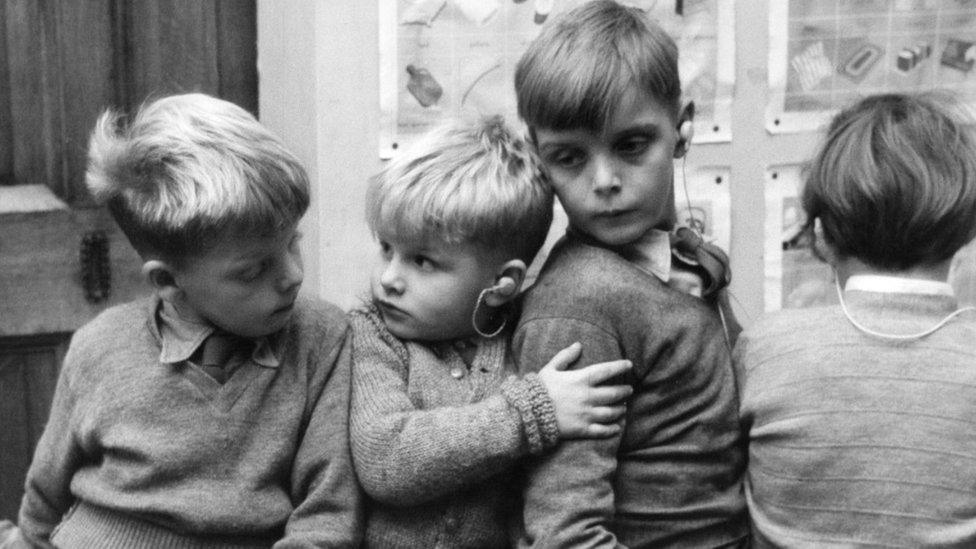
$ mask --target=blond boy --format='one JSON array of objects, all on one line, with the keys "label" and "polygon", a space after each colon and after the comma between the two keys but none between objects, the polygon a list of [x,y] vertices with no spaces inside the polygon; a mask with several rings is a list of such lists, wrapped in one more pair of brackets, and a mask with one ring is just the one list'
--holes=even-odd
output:
[{"label": "blond boy", "polygon": [[91,138],[87,183],[95,199],[104,202],[144,261],[143,272],[154,290],[151,297],[110,308],[74,334],[58,382],[50,416],[28,473],[18,525],[27,541],[36,546],[69,548],[208,547],[356,547],[360,536],[360,496],[353,474],[347,436],[350,369],[345,317],[336,307],[297,297],[303,274],[296,226],[309,204],[308,178],[297,160],[245,110],[225,101],[197,93],[162,98],[143,107],[127,125],[118,114],[107,112],[99,120]]}]

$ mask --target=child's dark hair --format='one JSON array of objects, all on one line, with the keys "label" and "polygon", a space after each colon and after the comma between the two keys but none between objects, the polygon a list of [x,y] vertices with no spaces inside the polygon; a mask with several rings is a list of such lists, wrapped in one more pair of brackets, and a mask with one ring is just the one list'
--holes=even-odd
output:
[{"label": "child's dark hair", "polygon": [[852,257],[880,270],[901,271],[917,266],[932,265],[951,258],[960,248],[976,237],[976,141],[972,121],[958,101],[949,95],[929,93],[920,95],[888,94],[867,97],[839,113],[832,121],[823,144],[807,169],[801,203],[807,215],[807,230],[812,234],[816,218],[820,220],[825,240],[841,258]]},{"label": "child's dark hair", "polygon": [[250,114],[233,103],[202,94],[186,94],[161,98],[142,107],[127,125],[119,113],[107,111],[99,119],[91,136],[88,154],[87,185],[96,201],[107,204],[111,213],[136,250],[145,258],[159,257],[178,264],[187,257],[205,251],[210,242],[229,231],[249,235],[270,235],[295,223],[303,216],[309,205],[309,183],[304,168],[279,140]]},{"label": "child's dark hair", "polygon": [[543,128],[559,131],[579,128],[595,132],[602,129],[629,93],[640,92],[661,103],[676,120],[679,116],[681,90],[677,62],[677,46],[667,33],[638,9],[622,6],[611,0],[595,0],[569,11],[545,26],[520,59],[516,68],[515,81],[519,116],[532,128]]}]

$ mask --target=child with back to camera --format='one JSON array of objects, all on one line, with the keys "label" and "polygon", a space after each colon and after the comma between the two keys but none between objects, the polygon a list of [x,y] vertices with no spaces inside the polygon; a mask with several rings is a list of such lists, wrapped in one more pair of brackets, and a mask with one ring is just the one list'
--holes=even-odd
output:
[{"label": "child with back to camera", "polygon": [[728,280],[723,254],[698,240],[690,246],[695,262],[672,256],[672,240],[684,240],[689,231],[674,231],[673,161],[686,153],[692,136],[691,105],[681,108],[676,46],[670,37],[642,13],[608,0],[596,0],[569,11],[543,28],[519,61],[515,79],[519,113],[525,121],[569,221],[568,233],[552,250],[534,286],[528,290],[513,342],[518,363],[528,369],[570,341],[582,342],[581,364],[624,358],[635,365],[625,378],[634,388],[619,434],[605,439],[568,442],[530,463],[524,494],[524,533],[520,545],[543,547],[727,547],[748,544],[748,526],[742,489],[745,451],[737,419],[738,403],[728,344],[735,338],[734,323],[727,313],[728,340],[719,311],[723,301],[720,290]]},{"label": "child with back to camera", "polygon": [[518,482],[513,474],[516,461],[527,454],[538,454],[554,446],[560,438],[611,436],[619,429],[613,422],[624,412],[619,402],[631,392],[627,386],[599,386],[629,369],[629,362],[616,361],[576,371],[563,371],[578,356],[579,345],[545,357],[551,363],[537,374],[516,379],[508,342],[517,312],[513,305],[529,264],[546,238],[552,214],[552,194],[531,150],[496,117],[474,123],[450,122],[435,129],[396,158],[370,184],[367,199],[367,220],[380,245],[380,260],[372,278],[372,301],[352,314],[354,375],[351,435],[355,467],[367,495],[366,547],[509,547],[518,515]]},{"label": "child with back to camera", "polygon": [[815,249],[835,270],[840,305],[780,311],[760,320],[741,335],[734,356],[740,387],[742,421],[750,440],[746,489],[756,547],[837,547],[841,546],[970,547],[976,545],[976,429],[976,309],[961,307],[946,279],[953,254],[976,237],[976,136],[972,120],[950,96],[888,94],[867,97],[840,112],[832,121],[823,142],[806,171],[801,201]]},{"label": "child with back to camera", "polygon": [[208,547],[356,547],[361,537],[361,499],[349,455],[347,427],[351,372],[346,317],[337,307],[298,297],[303,272],[296,225],[309,205],[309,184],[304,169],[279,140],[240,107],[204,94],[165,97],[142,107],[127,125],[111,110],[100,117],[91,137],[87,183],[95,199],[105,204],[144,261],[143,270],[155,295],[108,309],[74,334],[59,378],[50,415],[28,473],[19,522],[23,537],[33,546],[71,548]]}]

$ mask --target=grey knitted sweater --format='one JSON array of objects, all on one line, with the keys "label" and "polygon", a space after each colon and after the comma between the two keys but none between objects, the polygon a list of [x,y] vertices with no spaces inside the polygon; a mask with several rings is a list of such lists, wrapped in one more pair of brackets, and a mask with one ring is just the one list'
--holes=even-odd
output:
[{"label": "grey knitted sweater", "polygon": [[[964,313],[931,335],[920,340],[895,342],[866,335],[854,328],[838,306],[780,311],[761,320],[742,333],[734,353],[742,399],[742,421],[750,436],[747,494],[757,547],[976,547],[976,312]],[[848,291],[846,300],[853,316],[874,331],[909,334],[930,328],[958,306],[956,300],[947,296]]]},{"label": "grey knitted sweater", "polygon": [[544,387],[534,375],[522,380],[511,375],[515,370],[508,351],[508,333],[493,339],[478,339],[474,357],[469,366],[452,344],[429,345],[399,340],[389,332],[374,309],[352,312],[354,373],[351,437],[355,468],[367,495],[366,546],[384,548],[508,547],[512,541],[511,519],[518,517],[518,492],[513,467],[519,457],[551,447],[559,437],[552,403]]},{"label": "grey knitted sweater", "polygon": [[588,242],[571,233],[554,247],[535,285],[527,293],[513,344],[522,371],[530,371],[542,359],[576,340],[583,344],[579,366],[624,358],[634,363],[625,380],[633,386],[620,435],[604,439],[564,441],[553,453],[531,460],[524,492],[524,545],[549,548],[580,547],[724,547],[744,542],[749,532],[742,489],[745,451],[738,423],[738,402],[730,357],[717,313],[702,300],[673,289],[612,251]]},{"label": "grey knitted sweater", "polygon": [[187,363],[160,363],[161,336],[155,319],[158,299],[148,299],[110,308],[74,334],[59,379],[49,419],[29,471],[18,525],[32,543],[68,548],[217,547],[355,547],[361,535],[361,497],[352,469],[347,430],[350,381],[349,347],[346,343],[347,323],[342,312],[332,305],[300,299],[289,325],[271,338],[280,365],[269,368],[248,360],[222,385]]}]

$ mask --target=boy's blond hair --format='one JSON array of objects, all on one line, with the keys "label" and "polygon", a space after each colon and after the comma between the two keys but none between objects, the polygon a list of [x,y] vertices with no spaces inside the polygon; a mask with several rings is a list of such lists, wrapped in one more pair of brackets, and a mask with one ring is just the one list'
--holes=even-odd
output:
[{"label": "boy's blond hair", "polygon": [[243,235],[271,235],[295,223],[303,216],[309,204],[309,182],[305,171],[299,162],[270,131],[265,128],[249,113],[233,103],[202,94],[186,94],[165,97],[144,105],[127,125],[119,113],[109,110],[99,117],[90,140],[86,182],[95,201],[107,204],[111,213],[134,247],[144,258],[157,257],[178,263],[206,249],[215,239],[229,231]]},{"label": "boy's blond hair", "polygon": [[507,126],[501,117],[492,117],[473,122],[449,120],[434,128],[392,160],[386,168],[371,180],[367,194],[367,221],[371,230],[379,236],[389,235],[420,242],[435,238],[450,243],[473,243],[490,252],[531,261],[544,242],[552,219],[553,197],[549,184],[531,148]]},{"label": "boy's blond hair", "polygon": [[597,132],[603,129],[627,95],[637,90],[664,106],[676,122],[679,116],[681,89],[677,63],[678,53],[676,44],[668,34],[638,9],[620,5],[611,0],[594,0],[565,13],[545,26],[524,52],[517,65],[515,79],[519,116],[532,128],[544,128],[557,131],[579,129]]},{"label": "boy's blond hair", "polygon": [[802,203],[808,219],[806,229],[811,235],[816,219],[820,219],[825,239],[842,258],[853,257],[882,270],[899,271],[949,260],[961,247],[976,238],[976,139],[972,118],[957,99],[943,92],[918,95],[886,94],[867,97],[842,111],[834,118],[819,150],[806,171]]}]

